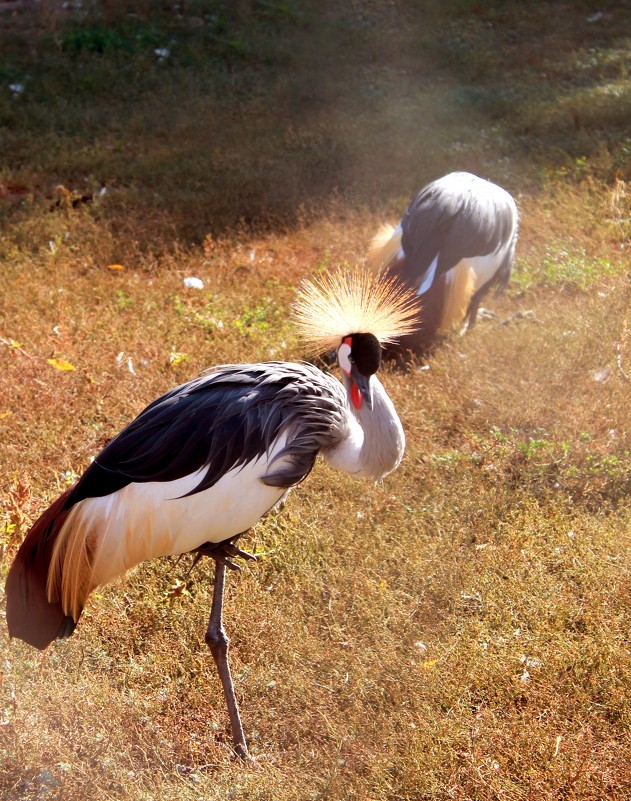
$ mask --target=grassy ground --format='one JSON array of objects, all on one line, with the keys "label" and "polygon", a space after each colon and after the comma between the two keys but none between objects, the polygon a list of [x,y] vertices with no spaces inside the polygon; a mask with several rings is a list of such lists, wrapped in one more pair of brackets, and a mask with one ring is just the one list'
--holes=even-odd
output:
[{"label": "grassy ground", "polygon": [[[261,523],[245,544],[261,561],[230,580],[226,612],[237,691],[254,760],[243,766],[230,759],[227,714],[204,637],[213,567],[202,564],[184,585],[188,563],[166,560],[142,566],[124,580],[95,594],[74,637],[41,655],[0,633],[0,797],[8,799],[159,801],[210,799],[509,800],[628,799],[630,736],[631,287],[629,277],[628,5],[612,2],[475,3],[458,0],[424,3],[194,2],[171,7],[109,1],[87,13],[62,11],[54,4],[0,4],[0,573],[3,577],[29,524],[117,431],[159,393],[213,363],[302,357],[287,312],[298,280],[323,266],[360,261],[379,222],[396,219],[420,184],[452,169],[472,169],[503,184],[516,195],[522,215],[517,271],[508,295],[488,302],[500,317],[442,345],[428,364],[383,375],[406,429],[408,449],[400,470],[375,487],[318,466],[281,513]],[[204,290],[185,289],[186,276],[200,276]]]}]

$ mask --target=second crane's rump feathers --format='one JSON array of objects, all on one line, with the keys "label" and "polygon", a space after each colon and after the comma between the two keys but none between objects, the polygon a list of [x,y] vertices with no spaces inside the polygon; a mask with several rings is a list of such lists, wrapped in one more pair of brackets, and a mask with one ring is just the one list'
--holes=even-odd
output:
[{"label": "second crane's rump feathers", "polygon": [[294,305],[293,316],[308,349],[316,355],[339,347],[343,337],[355,333],[371,333],[382,345],[394,342],[397,338],[413,332],[417,326],[418,311],[413,293],[395,278],[373,275],[365,270],[352,270],[325,274],[322,278],[304,282]]},{"label": "second crane's rump feathers", "polygon": [[401,243],[402,235],[401,225],[394,226],[388,223],[384,223],[377,232],[372,239],[368,250],[367,257],[368,267],[375,275],[382,271],[387,272],[388,268],[398,259],[402,257]]}]

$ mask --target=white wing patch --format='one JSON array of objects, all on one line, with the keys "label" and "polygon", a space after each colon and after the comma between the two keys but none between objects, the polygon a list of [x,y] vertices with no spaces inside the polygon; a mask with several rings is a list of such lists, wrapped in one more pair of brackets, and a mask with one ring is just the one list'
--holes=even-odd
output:
[{"label": "white wing patch", "polygon": [[495,274],[502,264],[506,255],[513,242],[509,240],[501,246],[493,253],[483,256],[472,257],[465,259],[474,272],[475,276],[474,293],[492,279]]},{"label": "white wing patch", "polygon": [[262,516],[278,503],[287,491],[285,487],[270,487],[261,481],[274,455],[286,443],[283,435],[270,453],[227,472],[209,489],[190,495],[186,495],[199,484],[206,472],[205,468],[182,478],[168,482],[132,483],[108,496],[87,499],[79,503],[74,524],[79,526],[94,544],[93,569],[91,583],[93,587],[110,581],[146,559],[189,552],[205,542],[219,542],[241,533],[254,526]]},{"label": "white wing patch", "polygon": [[426,272],[425,277],[423,281],[416,294],[419,296],[423,294],[428,291],[431,286],[433,282],[436,270],[438,264],[439,254],[437,254]]}]

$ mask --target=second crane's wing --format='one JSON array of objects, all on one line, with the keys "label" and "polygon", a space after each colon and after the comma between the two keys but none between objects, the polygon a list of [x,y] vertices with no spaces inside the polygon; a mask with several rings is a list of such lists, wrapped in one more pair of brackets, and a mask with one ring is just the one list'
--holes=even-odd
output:
[{"label": "second crane's wing", "polygon": [[454,180],[447,181],[443,179],[428,185],[412,201],[402,220],[402,244],[406,259],[404,279],[417,287],[422,286],[429,270],[433,267],[436,277],[447,272],[464,258],[487,255],[494,252],[509,239],[515,228],[516,209],[508,193],[485,180],[464,174],[460,181]]}]

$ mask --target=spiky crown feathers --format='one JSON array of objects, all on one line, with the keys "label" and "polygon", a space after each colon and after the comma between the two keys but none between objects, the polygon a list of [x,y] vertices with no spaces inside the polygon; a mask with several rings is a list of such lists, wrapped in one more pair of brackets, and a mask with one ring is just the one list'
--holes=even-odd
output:
[{"label": "spiky crown feathers", "polygon": [[326,273],[317,278],[303,282],[298,291],[292,312],[293,318],[309,351],[315,355],[338,348],[344,336],[355,333],[369,333],[374,335],[382,345],[392,343],[402,336],[412,333],[418,326],[418,305],[414,291],[403,286],[396,278],[386,277],[382,274],[376,276],[363,269],[353,269]]}]

